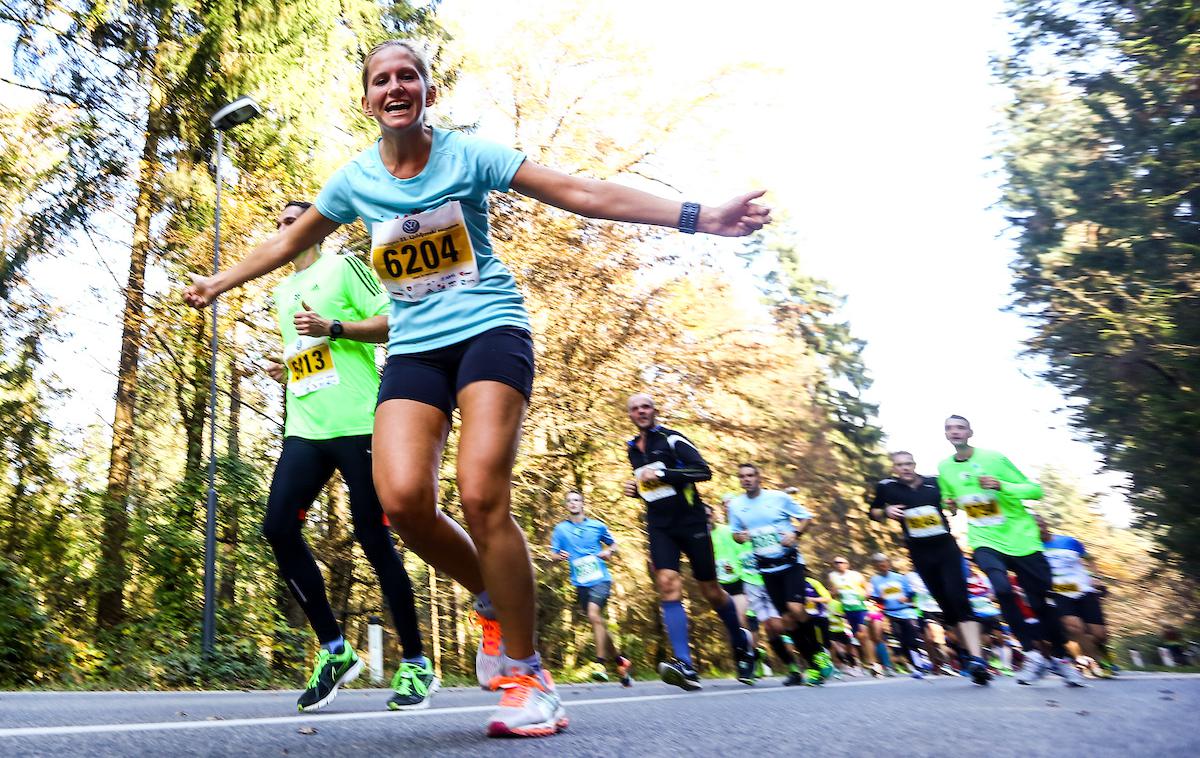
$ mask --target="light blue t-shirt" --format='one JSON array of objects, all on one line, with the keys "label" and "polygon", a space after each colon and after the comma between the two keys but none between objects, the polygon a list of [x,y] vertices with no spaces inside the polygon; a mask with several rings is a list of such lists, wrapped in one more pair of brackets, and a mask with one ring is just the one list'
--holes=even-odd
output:
[{"label": "light blue t-shirt", "polygon": [[906,619],[917,619],[917,612],[907,599],[915,594],[912,586],[908,578],[894,571],[890,571],[885,575],[881,576],[877,574],[871,575],[870,582],[873,596],[881,599],[884,613],[892,617]]},{"label": "light blue t-shirt", "polygon": [[[733,532],[749,532],[754,555],[764,559],[776,559],[785,555],[786,549],[780,542],[780,538],[795,531],[792,519],[807,520],[812,518],[812,514],[785,493],[772,490],[761,490],[757,497],[751,498],[744,493],[730,500],[728,506],[728,522]],[[761,573],[770,573],[786,569],[787,565],[760,569]],[[803,557],[797,549],[797,563],[804,563]]]},{"label": "light blue t-shirt", "polygon": [[495,327],[508,326],[531,329],[524,302],[510,271],[495,255],[489,239],[488,200],[490,191],[509,191],[510,182],[525,158],[521,152],[454,131],[433,127],[433,144],[428,162],[420,174],[408,179],[398,179],[385,168],[379,155],[379,140],[330,177],[314,202],[321,215],[345,225],[361,218],[370,233],[378,222],[431,210],[448,202],[459,200],[479,271],[479,281],[476,285],[433,293],[416,303],[392,298],[389,319],[388,355],[411,354],[453,345]]},{"label": "light blue t-shirt", "polygon": [[571,580],[575,586],[590,586],[603,582],[612,581],[605,561],[595,556],[606,546],[612,545],[615,541],[608,528],[603,522],[585,517],[583,521],[577,524],[568,520],[557,524],[552,533],[551,550],[565,552],[569,555]]}]

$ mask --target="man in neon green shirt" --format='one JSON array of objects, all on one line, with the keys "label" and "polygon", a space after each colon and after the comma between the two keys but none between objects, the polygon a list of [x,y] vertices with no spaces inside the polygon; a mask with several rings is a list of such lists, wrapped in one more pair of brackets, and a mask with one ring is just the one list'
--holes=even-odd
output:
[{"label": "man in neon green shirt", "polygon": [[[321,644],[314,672],[297,704],[300,711],[320,710],[335,698],[339,687],[357,677],[363,664],[345,639],[328,601],[321,573],[301,534],[306,512],[336,469],[346,481],[355,536],[376,573],[400,638],[403,659],[392,683],[395,693],[387,704],[391,710],[425,709],[439,682],[423,652],[411,583],[395,545],[372,481],[371,439],[379,380],[373,343],[386,339],[389,299],[368,267],[351,255],[324,254],[315,246],[294,259],[294,270],[274,291],[275,310],[283,340],[283,364],[276,361],[267,370],[277,381],[286,381],[284,441],[271,486],[262,531],[273,550],[281,577],[302,607]],[[277,219],[278,230],[292,224],[311,204],[291,201]]]},{"label": "man in neon green shirt", "polygon": [[[742,619],[744,627],[750,628],[746,621],[746,612],[748,608],[748,602],[744,593],[741,572],[742,555],[751,548],[736,542],[727,523],[720,523],[715,520],[714,510],[706,505],[710,537],[713,544],[717,570],[717,580],[734,601],[738,614]],[[733,497],[730,493],[721,498],[725,504]]]},{"label": "man in neon green shirt", "polygon": [[[962,416],[952,415],[944,423],[945,438],[955,447],[955,454],[939,465],[938,482],[948,507],[954,512],[961,507],[968,515],[968,542],[974,553],[974,561],[988,576],[1007,623],[1020,642],[1026,654],[1025,662],[1016,677],[1020,684],[1030,685],[1049,670],[1063,677],[1068,686],[1085,686],[1080,675],[1066,655],[1064,630],[1056,608],[1048,599],[1053,585],[1051,569],[1044,555],[1037,522],[1021,501],[1042,498],[1042,487],[1028,479],[1004,456],[996,452],[972,447],[969,442],[973,434],[969,421]],[[1008,576],[1012,570],[1040,624],[1026,624]],[[1046,661],[1036,644],[1044,640],[1050,643],[1052,660]]]}]

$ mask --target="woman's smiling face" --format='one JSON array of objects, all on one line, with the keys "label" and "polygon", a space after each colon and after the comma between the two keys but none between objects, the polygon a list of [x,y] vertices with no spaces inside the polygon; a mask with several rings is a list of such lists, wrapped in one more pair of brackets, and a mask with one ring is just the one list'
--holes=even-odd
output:
[{"label": "woman's smiling face", "polygon": [[365,113],[373,117],[384,130],[402,131],[415,124],[423,124],[423,110],[434,102],[436,94],[435,87],[426,83],[417,60],[407,48],[396,45],[383,48],[375,53],[368,62],[365,93],[362,99],[362,106]]}]

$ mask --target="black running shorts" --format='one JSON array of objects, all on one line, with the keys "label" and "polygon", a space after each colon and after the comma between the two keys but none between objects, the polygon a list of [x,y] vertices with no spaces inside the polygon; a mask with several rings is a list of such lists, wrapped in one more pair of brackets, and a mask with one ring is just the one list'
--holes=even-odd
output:
[{"label": "black running shorts", "polygon": [[1105,621],[1099,598],[1099,594],[1094,592],[1088,592],[1077,598],[1073,598],[1053,592],[1050,596],[1053,600],[1061,616],[1072,616],[1080,618],[1085,624],[1105,626]]},{"label": "black running shorts", "polygon": [[680,568],[681,555],[686,555],[690,564],[693,577],[698,581],[715,581],[717,577],[716,565],[712,543],[706,523],[700,522],[689,525],[674,525],[666,527],[647,526],[648,534],[650,557],[655,570],[669,569],[678,572]]},{"label": "black running shorts", "polygon": [[457,404],[457,394],[466,386],[477,381],[497,381],[508,385],[521,392],[527,400],[531,397],[534,373],[533,343],[529,332],[518,327],[502,326],[481,333],[456,344],[420,353],[392,355],[386,361],[378,396],[378,404],[394,399],[413,400],[439,408],[449,418]]},{"label": "black running shorts", "polygon": [[807,600],[806,583],[806,566],[802,563],[795,563],[782,570],[761,573],[765,587],[773,605],[783,614],[787,613],[788,603],[804,606]]}]

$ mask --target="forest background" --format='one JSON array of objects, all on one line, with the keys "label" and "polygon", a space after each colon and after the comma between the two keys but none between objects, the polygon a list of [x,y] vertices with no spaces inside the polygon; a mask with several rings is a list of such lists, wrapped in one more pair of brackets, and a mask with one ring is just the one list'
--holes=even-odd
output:
[{"label": "forest background", "polygon": [[[440,124],[496,135],[549,166],[674,193],[671,152],[709,127],[704,110],[739,81],[774,73],[749,65],[647,75],[641,50],[589,3],[565,4],[482,45],[440,17],[437,3],[203,1],[57,4],[0,0],[0,23],[15,32],[12,73],[0,86],[23,95],[0,106],[0,346],[0,683],[7,685],[248,686],[298,682],[316,645],[257,531],[281,433],[282,391],[262,371],[262,357],[279,352],[269,295],[281,273],[223,297],[219,330],[218,657],[206,663],[199,653],[209,369],[207,315],[182,307],[177,294],[190,273],[209,267],[215,184],[209,113],[236,95],[252,92],[270,111],[227,139],[222,237],[227,261],[264,237],[283,201],[312,197],[330,173],[373,139],[374,125],[357,110],[360,56],[382,38],[413,37],[429,45],[444,105],[434,113]],[[799,212],[749,241],[715,242],[571,217],[513,194],[493,198],[495,247],[517,275],[534,318],[539,373],[515,479],[514,510],[533,547],[540,577],[538,632],[553,667],[570,673],[590,656],[590,631],[574,613],[568,578],[544,550],[568,489],[580,489],[623,546],[610,613],[626,652],[646,671],[664,650],[657,605],[647,569],[639,502],[623,497],[626,395],[647,387],[655,393],[665,422],[688,432],[718,473],[703,492],[710,503],[736,488],[735,464],[755,460],[773,487],[792,486],[817,518],[805,551],[814,567],[843,552],[860,566],[874,550],[897,550],[893,531],[867,521],[863,498],[887,467],[863,349],[840,310],[841,296],[812,272],[811,260],[837,251],[804,249]],[[1188,496],[1196,487],[1197,349],[1195,186],[1196,16],[1167,2],[1013,3],[1014,53],[995,64],[1013,94],[1006,116],[1007,207],[1017,233],[1013,305],[1037,326],[1029,349],[1048,357],[1048,379],[1070,396],[1077,430],[1130,478],[1137,523],[1121,529],[1107,522],[1089,488],[1061,470],[1042,470],[1045,511],[1092,549],[1110,586],[1109,616],[1119,633],[1142,634],[1195,609],[1198,529]],[[121,339],[111,416],[63,426],[54,413],[101,368],[48,361],[63,313],[90,306],[45,298],[29,273],[47,261],[104,260],[97,251],[121,250],[129,269],[102,268],[121,291]],[[344,488],[336,479],[308,512],[306,532],[350,641],[363,647],[369,617],[386,617],[370,568],[353,543]],[[450,679],[469,673],[475,644],[463,591],[406,553],[434,663]],[[698,613],[693,633],[703,665],[723,666],[721,635],[708,614]],[[349,227],[331,247],[361,256],[366,239]],[[458,510],[451,465],[442,474],[443,507]],[[398,661],[393,634],[387,660]]]}]

